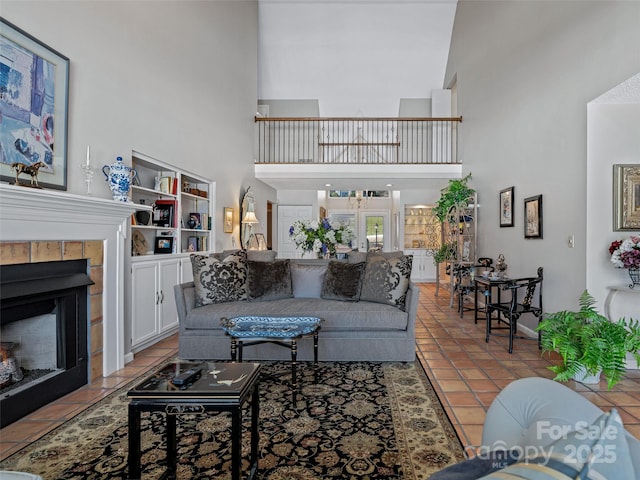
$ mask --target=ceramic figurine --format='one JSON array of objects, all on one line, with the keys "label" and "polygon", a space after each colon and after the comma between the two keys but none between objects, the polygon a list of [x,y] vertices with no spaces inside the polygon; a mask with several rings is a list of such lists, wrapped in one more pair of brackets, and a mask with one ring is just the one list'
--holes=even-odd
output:
[{"label": "ceramic figurine", "polygon": [[16,382],[21,381],[24,377],[22,371],[18,365],[15,358],[11,354],[15,344],[12,342],[1,342],[0,347],[0,387],[4,387]]},{"label": "ceramic figurine", "polygon": [[505,258],[503,254],[499,254],[497,258],[496,267],[496,268],[499,272],[503,272],[506,271],[508,265],[505,262]]},{"label": "ceramic figurine", "polygon": [[18,177],[22,174],[25,173],[31,176],[31,181],[29,186],[36,188],[43,188],[38,185],[37,176],[40,168],[45,166],[44,162],[39,161],[29,165],[18,162],[11,164],[11,168],[15,170],[16,174],[15,185],[19,185],[26,186],[21,184]]}]

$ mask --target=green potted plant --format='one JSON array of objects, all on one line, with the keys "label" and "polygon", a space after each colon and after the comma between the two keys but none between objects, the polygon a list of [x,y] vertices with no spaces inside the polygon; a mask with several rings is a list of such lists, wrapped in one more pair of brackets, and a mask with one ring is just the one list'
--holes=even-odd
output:
[{"label": "green potted plant", "polygon": [[466,207],[471,197],[475,194],[475,190],[469,187],[467,183],[471,178],[471,172],[462,179],[450,179],[447,187],[442,191],[439,199],[436,203],[432,211],[441,223],[447,221],[451,211],[455,207]]},{"label": "green potted plant", "polygon": [[433,258],[434,264],[438,264],[446,261],[455,259],[456,255],[456,243],[443,243],[437,250],[433,251]]},{"label": "green potted plant", "polygon": [[594,308],[595,300],[586,289],[579,298],[579,311],[562,311],[545,315],[537,328],[541,333],[541,344],[544,351],[557,351],[562,358],[562,364],[549,367],[557,376],[553,380],[564,381],[578,379],[581,372],[598,376],[602,372],[606,377],[609,390],[620,380],[626,369],[625,364],[626,354],[631,353],[640,363],[640,328],[638,321],[621,319],[616,322],[611,322]]}]

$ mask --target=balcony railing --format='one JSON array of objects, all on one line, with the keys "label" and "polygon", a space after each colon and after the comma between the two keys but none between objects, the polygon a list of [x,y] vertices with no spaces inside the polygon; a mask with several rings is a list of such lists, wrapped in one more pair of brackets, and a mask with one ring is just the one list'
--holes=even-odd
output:
[{"label": "balcony railing", "polygon": [[268,164],[312,163],[317,164],[458,164],[457,153],[457,128],[463,117],[439,118],[287,118],[255,117],[258,130],[257,163]]}]

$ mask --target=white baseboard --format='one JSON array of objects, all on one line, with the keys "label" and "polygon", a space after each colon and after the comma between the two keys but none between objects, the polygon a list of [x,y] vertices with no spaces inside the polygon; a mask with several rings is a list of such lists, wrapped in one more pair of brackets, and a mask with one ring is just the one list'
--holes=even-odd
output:
[{"label": "white baseboard", "polygon": [[124,363],[127,364],[133,361],[134,359],[134,354],[132,353],[127,353],[129,354],[125,354],[124,359]]}]

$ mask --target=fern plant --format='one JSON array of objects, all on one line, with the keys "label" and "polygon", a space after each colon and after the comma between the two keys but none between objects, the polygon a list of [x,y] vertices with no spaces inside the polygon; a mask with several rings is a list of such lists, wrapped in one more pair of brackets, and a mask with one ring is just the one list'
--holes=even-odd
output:
[{"label": "fern plant", "polygon": [[611,322],[594,308],[596,300],[585,290],[579,298],[579,311],[562,311],[546,315],[537,328],[541,333],[541,344],[544,351],[557,351],[562,358],[562,364],[549,367],[556,375],[554,380],[567,381],[574,377],[582,368],[592,375],[597,375],[600,371],[605,375],[609,390],[620,380],[625,371],[625,361],[627,353],[632,353],[638,363],[640,360],[640,327],[638,321],[621,319],[616,322]]}]

